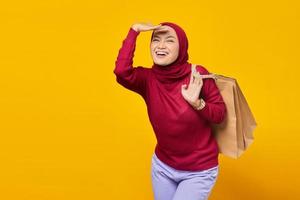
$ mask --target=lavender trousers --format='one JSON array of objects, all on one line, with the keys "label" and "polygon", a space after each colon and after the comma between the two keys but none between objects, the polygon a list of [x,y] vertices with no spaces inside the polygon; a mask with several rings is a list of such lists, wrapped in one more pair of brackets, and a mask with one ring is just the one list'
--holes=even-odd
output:
[{"label": "lavender trousers", "polygon": [[216,181],[218,173],[219,165],[214,167],[206,170],[198,171],[189,171],[177,170],[173,168],[159,160],[155,153],[154,153],[152,157],[151,175],[152,179],[152,187],[155,200],[207,200]]}]

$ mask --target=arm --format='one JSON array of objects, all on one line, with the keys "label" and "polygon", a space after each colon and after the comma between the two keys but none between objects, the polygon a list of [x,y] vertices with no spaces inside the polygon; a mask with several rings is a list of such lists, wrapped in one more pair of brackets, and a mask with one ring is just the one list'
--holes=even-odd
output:
[{"label": "arm", "polygon": [[[226,115],[226,111],[227,112],[225,103],[217,86],[214,79],[210,78],[206,78],[208,79],[203,79],[203,87],[200,94],[200,99],[201,97],[205,101],[205,105],[201,110],[197,110],[198,113],[210,122],[213,123],[221,123],[224,119]],[[205,74],[209,74],[209,73],[205,68],[201,66],[201,68],[197,70],[201,72],[199,73],[203,75]]]},{"label": "arm", "polygon": [[113,71],[116,76],[116,78],[117,82],[126,88],[135,92],[143,96],[145,95],[146,85],[147,72],[145,68],[141,67],[142,66],[134,67],[132,66],[133,62],[134,53],[135,49],[137,37],[140,33],[131,27],[128,32],[127,37],[123,40],[122,47],[120,48],[118,56],[116,61],[115,62],[115,67],[114,71]]}]

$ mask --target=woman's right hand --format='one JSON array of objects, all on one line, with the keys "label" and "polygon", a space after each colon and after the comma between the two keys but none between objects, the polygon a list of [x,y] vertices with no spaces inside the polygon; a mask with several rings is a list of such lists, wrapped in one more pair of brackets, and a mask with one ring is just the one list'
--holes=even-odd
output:
[{"label": "woman's right hand", "polygon": [[154,26],[153,24],[149,23],[136,23],[132,25],[131,28],[138,32],[153,30],[158,28],[162,26],[161,24]]}]

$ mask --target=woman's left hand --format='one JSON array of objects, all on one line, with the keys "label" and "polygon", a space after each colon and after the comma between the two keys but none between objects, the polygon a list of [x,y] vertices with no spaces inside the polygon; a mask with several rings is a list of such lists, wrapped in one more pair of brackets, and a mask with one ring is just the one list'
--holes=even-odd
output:
[{"label": "woman's left hand", "polygon": [[196,107],[198,106],[200,101],[199,96],[203,85],[203,81],[201,76],[199,72],[198,71],[191,73],[191,76],[188,88],[186,84],[182,85],[181,90],[181,92],[185,100],[194,107]]}]

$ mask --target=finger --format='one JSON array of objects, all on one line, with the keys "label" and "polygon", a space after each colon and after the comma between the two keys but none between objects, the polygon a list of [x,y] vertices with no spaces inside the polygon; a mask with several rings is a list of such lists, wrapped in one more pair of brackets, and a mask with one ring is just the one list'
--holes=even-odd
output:
[{"label": "finger", "polygon": [[193,83],[198,84],[199,82],[200,75],[199,72],[195,72],[193,75],[194,81],[193,79]]},{"label": "finger", "polygon": [[203,80],[200,76],[199,85],[203,86],[201,85],[203,85]]},{"label": "finger", "polygon": [[157,25],[152,27],[154,28],[152,29],[157,29],[161,27],[163,25]]},{"label": "finger", "polygon": [[147,31],[148,30],[155,30],[160,28],[160,25],[156,25],[158,26],[152,26],[148,27]]},{"label": "finger", "polygon": [[201,82],[201,78],[196,78],[195,84],[198,85],[200,85]]},{"label": "finger", "polygon": [[197,85],[200,84],[202,79],[199,72],[197,72],[196,77],[195,79],[197,80],[195,82]]},{"label": "finger", "polygon": [[160,25],[157,29],[157,31],[162,32],[168,31],[167,27],[165,27],[161,25],[161,27]]},{"label": "finger", "polygon": [[194,73],[196,73],[192,70],[191,72],[190,83],[191,84],[194,80]]},{"label": "finger", "polygon": [[195,78],[196,80],[195,76],[192,76],[190,83],[190,85],[193,84],[195,84],[195,80],[196,82]]},{"label": "finger", "polygon": [[197,86],[198,85],[200,84],[200,81],[198,77],[195,77],[194,82]]}]

